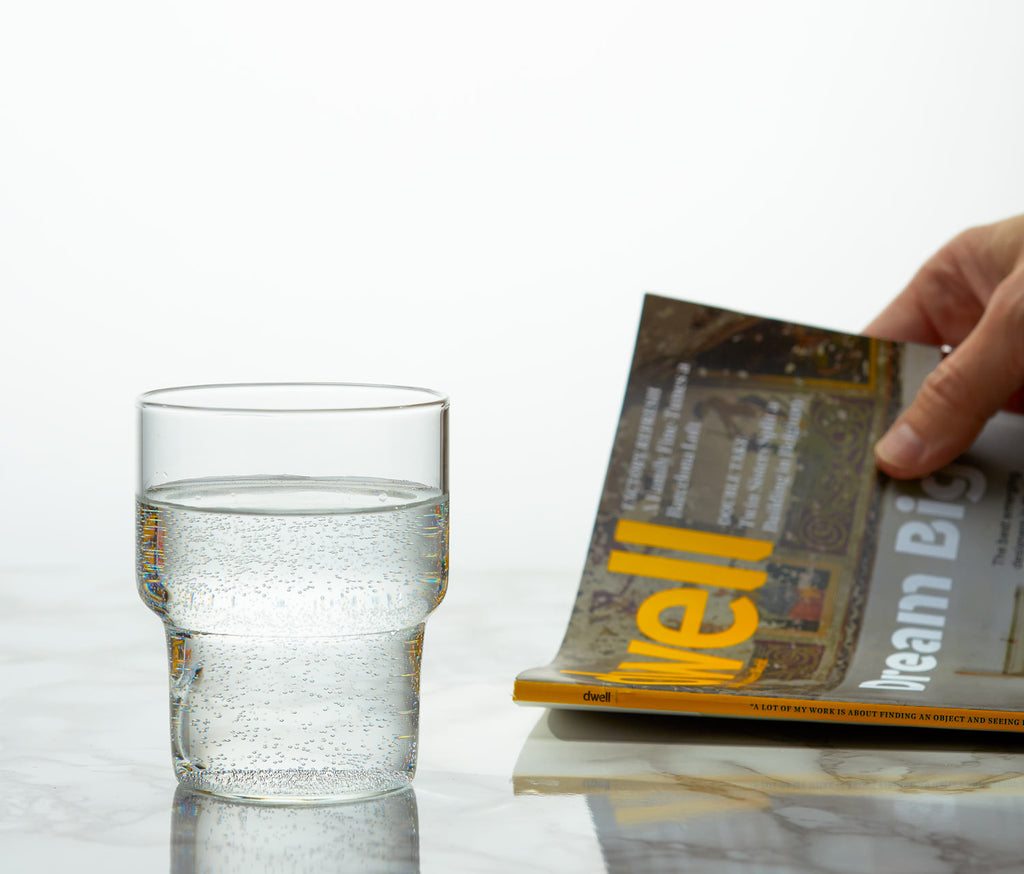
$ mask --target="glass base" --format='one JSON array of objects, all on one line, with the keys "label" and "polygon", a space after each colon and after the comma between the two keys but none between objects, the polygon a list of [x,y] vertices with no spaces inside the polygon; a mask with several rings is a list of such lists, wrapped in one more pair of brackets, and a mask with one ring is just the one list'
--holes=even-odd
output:
[{"label": "glass base", "polygon": [[412,780],[413,773],[394,774],[377,770],[349,771],[332,771],[272,770],[260,771],[244,770],[199,771],[182,762],[175,762],[175,773],[181,788],[239,801],[290,804],[340,802],[372,797],[408,787]]},{"label": "glass base", "polygon": [[289,638],[204,634],[168,627],[172,751],[178,783],[189,789],[237,799],[294,803],[352,799],[385,793],[409,785],[415,771],[418,724],[419,666],[423,625],[412,629],[376,635],[323,638]]}]

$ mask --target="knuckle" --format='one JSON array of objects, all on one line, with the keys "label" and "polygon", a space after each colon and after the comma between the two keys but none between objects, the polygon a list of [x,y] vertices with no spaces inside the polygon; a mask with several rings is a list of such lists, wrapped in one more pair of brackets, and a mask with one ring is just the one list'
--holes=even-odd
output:
[{"label": "knuckle", "polygon": [[1021,282],[1005,283],[998,288],[990,300],[988,316],[996,326],[1002,340],[1000,350],[1005,359],[997,363],[1003,368],[1024,376],[1024,274]]},{"label": "knuckle", "polygon": [[926,376],[918,392],[917,401],[932,415],[960,415],[973,407],[977,392],[957,363],[957,357],[953,355],[946,358]]},{"label": "knuckle", "polygon": [[[1007,335],[1024,341],[1024,281],[1003,283],[993,294],[989,302],[990,315]],[[1024,274],[1020,279],[1024,280]]]}]

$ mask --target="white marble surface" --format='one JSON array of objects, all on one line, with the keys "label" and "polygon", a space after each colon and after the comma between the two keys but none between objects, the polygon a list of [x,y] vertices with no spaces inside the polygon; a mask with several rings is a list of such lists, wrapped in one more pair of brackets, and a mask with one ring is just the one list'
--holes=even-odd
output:
[{"label": "white marble surface", "polygon": [[576,583],[570,574],[461,574],[454,569],[448,598],[428,624],[424,663],[420,766],[412,791],[366,802],[299,809],[239,805],[177,791],[170,768],[163,641],[159,621],[139,603],[129,569],[105,577],[58,570],[5,571],[0,578],[0,871],[20,871],[321,872],[355,871],[720,872],[1024,872],[1024,738],[992,734],[905,731],[789,724],[551,712],[511,704],[511,684],[517,670],[547,661],[558,645]]}]

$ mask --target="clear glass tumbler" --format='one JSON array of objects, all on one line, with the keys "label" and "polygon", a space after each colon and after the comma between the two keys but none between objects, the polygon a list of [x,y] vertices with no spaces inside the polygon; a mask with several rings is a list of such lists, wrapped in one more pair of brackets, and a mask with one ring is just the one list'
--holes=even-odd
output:
[{"label": "clear glass tumbler", "polygon": [[184,387],[149,392],[139,399],[139,477],[137,499],[137,581],[142,600],[164,620],[169,661],[172,757],[177,778],[184,787],[237,798],[294,801],[360,797],[407,786],[416,766],[420,661],[425,620],[445,595],[448,551],[447,398],[434,391],[409,387],[332,384],[254,384]]}]

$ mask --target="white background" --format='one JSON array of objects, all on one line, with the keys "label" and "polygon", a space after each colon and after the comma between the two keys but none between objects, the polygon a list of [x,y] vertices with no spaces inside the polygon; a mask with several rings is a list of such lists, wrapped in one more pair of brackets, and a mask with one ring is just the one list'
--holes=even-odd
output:
[{"label": "white background", "polygon": [[934,249],[961,228],[1024,211],[1024,2],[524,2],[220,2],[8,0],[0,6],[0,374],[0,568],[56,564],[132,576],[133,397],[150,387],[218,381],[305,380],[401,382],[442,388],[453,396],[453,567],[578,570],[583,558],[626,378],[642,292],[653,291],[852,331],[862,327]]}]

